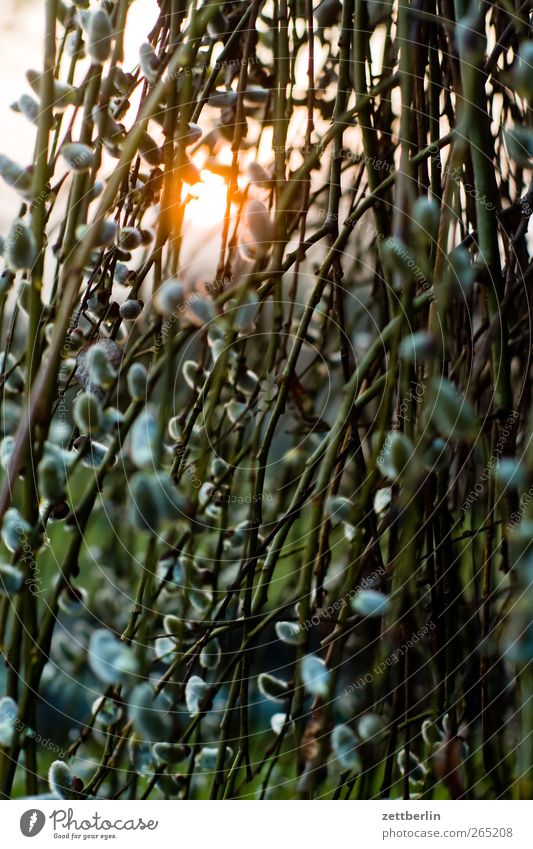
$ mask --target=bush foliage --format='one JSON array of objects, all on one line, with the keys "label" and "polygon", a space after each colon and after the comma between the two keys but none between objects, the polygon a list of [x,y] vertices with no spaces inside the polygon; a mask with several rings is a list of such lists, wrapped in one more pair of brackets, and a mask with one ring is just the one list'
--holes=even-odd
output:
[{"label": "bush foliage", "polygon": [[13,106],[36,141],[31,164],[0,156],[3,191],[19,198],[19,213],[1,241],[0,316],[2,342],[0,640],[5,663],[0,672],[0,791],[4,797],[105,798],[529,798],[531,794],[532,527],[530,246],[533,58],[529,3],[300,0],[159,0],[131,61],[124,40],[137,0],[45,0],[43,55]]}]

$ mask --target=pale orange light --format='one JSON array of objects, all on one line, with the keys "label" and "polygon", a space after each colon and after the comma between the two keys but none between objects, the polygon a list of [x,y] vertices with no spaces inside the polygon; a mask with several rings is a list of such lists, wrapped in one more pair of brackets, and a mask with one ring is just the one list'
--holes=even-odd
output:
[{"label": "pale orange light", "polygon": [[195,165],[200,169],[201,181],[186,189],[191,196],[187,204],[185,212],[185,222],[192,223],[197,227],[207,229],[219,224],[223,221],[226,210],[227,194],[227,184],[223,177],[202,167],[205,159],[198,153],[193,159]]}]

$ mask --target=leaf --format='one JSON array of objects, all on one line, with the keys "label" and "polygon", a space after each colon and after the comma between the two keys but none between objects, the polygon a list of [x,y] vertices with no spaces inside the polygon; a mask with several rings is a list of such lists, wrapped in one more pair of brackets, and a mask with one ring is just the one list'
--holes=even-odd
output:
[{"label": "leaf", "polygon": [[284,643],[292,645],[297,645],[303,641],[304,635],[300,628],[299,624],[287,621],[281,621],[276,623],[275,628],[278,638]]},{"label": "leaf", "polygon": [[161,742],[153,744],[153,752],[156,759],[164,763],[171,764],[179,763],[186,759],[190,751],[188,747],[184,745]]},{"label": "leaf", "polygon": [[88,662],[95,675],[103,682],[107,684],[116,684],[126,681],[129,677],[137,672],[138,665],[131,648],[119,640],[113,633],[106,629],[96,629],[91,635],[88,651]]},{"label": "leaf", "polygon": [[95,164],[96,160],[94,152],[88,145],[75,142],[64,144],[61,150],[61,155],[72,170],[79,172],[89,171]]},{"label": "leaf", "polygon": [[356,727],[361,740],[368,740],[375,739],[380,735],[383,730],[383,720],[377,715],[372,713],[368,713],[361,716]]},{"label": "leaf", "polygon": [[232,424],[237,425],[237,427],[243,427],[251,420],[251,413],[247,404],[234,400],[232,400],[225,405],[228,418]]},{"label": "leaf", "polygon": [[18,713],[18,707],[15,701],[9,697],[3,697],[0,701],[0,745],[8,747],[12,744],[15,727],[15,723]]},{"label": "leaf", "polygon": [[21,270],[28,270],[32,268],[37,258],[37,246],[33,232],[27,223],[22,218],[18,218],[13,221],[4,246],[4,254],[7,266],[14,271]]},{"label": "leaf", "polygon": [[168,665],[173,660],[173,656],[176,650],[176,643],[169,637],[159,637],[154,642],[154,650],[157,660]]},{"label": "leaf", "polygon": [[161,315],[168,318],[180,308],[184,301],[185,297],[185,293],[183,285],[176,278],[169,278],[161,285],[154,296],[153,303],[154,309]]},{"label": "leaf", "polygon": [[[270,724],[273,731],[276,735],[280,734],[287,721],[287,714],[283,713],[274,713],[270,719]],[[292,723],[288,723],[289,727]]]},{"label": "leaf", "polygon": [[398,753],[397,760],[399,769],[402,775],[405,775],[407,770],[409,777],[409,782],[415,784],[424,781],[427,771],[416,755],[410,751],[408,759],[405,749],[403,749]]},{"label": "leaf", "polygon": [[0,699],[0,723],[5,723],[7,722],[12,723],[17,718],[18,712],[18,707],[16,702],[10,697],[7,696]]},{"label": "leaf", "polygon": [[75,422],[82,434],[90,434],[99,430],[102,419],[102,411],[101,406],[97,398],[92,394],[88,392],[82,392],[77,396],[75,400],[73,413]]},{"label": "leaf", "polygon": [[0,564],[0,593],[9,596],[20,591],[23,587],[24,581],[24,576],[21,570],[8,564]]},{"label": "leaf", "polygon": [[147,81],[152,84],[156,84],[161,64],[161,63],[157,55],[148,41],[140,45],[139,52],[141,70]]},{"label": "leaf", "polygon": [[166,521],[175,520],[184,514],[186,503],[170,480],[169,475],[164,472],[149,472],[140,470],[132,477],[129,489],[129,512],[130,520],[137,529],[149,532],[156,530]]},{"label": "leaf", "polygon": [[185,691],[185,699],[187,707],[191,716],[199,715],[202,703],[209,691],[209,687],[207,683],[202,680],[199,676],[193,675],[186,684]]},{"label": "leaf", "polygon": [[361,770],[361,762],[356,750],[357,744],[357,739],[354,732],[346,725],[338,725],[334,727],[331,736],[331,743],[334,754],[341,765],[344,769],[357,770]]},{"label": "leaf", "polygon": [[350,499],[340,496],[329,496],[326,501],[325,512],[328,519],[335,525],[341,521],[349,522],[353,515],[354,504]]},{"label": "leaf", "polygon": [[109,698],[106,698],[102,696],[95,700],[92,705],[91,712],[94,717],[95,715],[95,723],[104,727],[115,724],[122,718],[122,710],[119,704]]},{"label": "leaf", "polygon": [[221,656],[220,644],[216,638],[209,642],[206,646],[204,646],[200,654],[200,663],[205,669],[212,670],[217,668],[220,662]]},{"label": "leaf", "polygon": [[141,400],[146,396],[148,381],[148,376],[146,368],[142,364],[137,362],[132,364],[127,375],[127,384],[129,393],[132,400]]},{"label": "leaf", "polygon": [[267,673],[261,673],[258,678],[258,687],[260,692],[266,698],[273,701],[283,701],[288,694],[288,684],[284,681],[274,676]]},{"label": "leaf", "polygon": [[1,535],[4,543],[10,552],[14,552],[27,541],[27,535],[31,529],[29,525],[16,508],[9,508],[6,512],[3,519]]},{"label": "leaf", "polygon": [[86,22],[87,40],[87,48],[90,56],[94,63],[103,64],[108,60],[111,52],[112,34],[112,25],[108,14],[102,9],[97,9],[90,12]]},{"label": "leaf", "polygon": [[351,602],[353,610],[363,616],[368,617],[377,617],[382,615],[388,611],[390,607],[390,598],[382,593],[374,590],[361,590],[356,595]]},{"label": "leaf", "polygon": [[142,775],[152,776],[157,768],[158,764],[154,754],[152,744],[140,741],[134,734],[130,739],[130,743],[129,748],[132,765],[135,771]]},{"label": "leaf", "polygon": [[166,698],[163,693],[155,695],[153,687],[147,682],[143,682],[134,688],[129,698],[129,712],[134,728],[144,742],[164,741],[170,735],[172,723],[169,714],[169,706]]},{"label": "leaf", "polygon": [[414,462],[414,447],[410,439],[402,433],[398,431],[391,431],[386,438],[384,445],[377,462],[379,468],[384,477],[394,480],[404,474]]},{"label": "leaf", "polygon": [[300,673],[305,690],[312,695],[319,696],[326,696],[328,692],[330,673],[324,661],[315,655],[307,655],[302,660],[300,666]]},{"label": "leaf", "polygon": [[139,415],[131,430],[130,453],[131,460],[138,468],[150,469],[154,467],[155,459],[158,455],[159,443],[159,425],[155,416],[146,409]]},{"label": "leaf", "polygon": [[56,760],[51,764],[48,775],[50,790],[62,799],[69,799],[73,798],[74,782],[74,777],[66,763],[60,760]]},{"label": "leaf", "polygon": [[[240,332],[244,332],[252,328],[259,308],[259,302],[256,293],[249,293],[244,301],[234,308],[231,309],[231,318],[233,319],[235,329]],[[230,302],[226,307],[226,314],[230,309]]]},{"label": "leaf", "polygon": [[475,436],[476,428],[476,416],[470,404],[460,396],[455,388],[448,380],[441,378],[433,378],[429,383],[429,388],[427,400],[427,408],[431,421],[439,432],[444,436],[450,439],[470,439]]}]

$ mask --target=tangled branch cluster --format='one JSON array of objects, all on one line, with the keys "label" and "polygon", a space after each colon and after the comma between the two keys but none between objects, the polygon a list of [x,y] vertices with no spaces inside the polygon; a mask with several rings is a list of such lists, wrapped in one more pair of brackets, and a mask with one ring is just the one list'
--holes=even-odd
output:
[{"label": "tangled branch cluster", "polygon": [[[30,165],[0,155],[5,192],[19,195],[20,211],[1,244],[0,321],[2,340],[0,639],[4,662],[0,675],[0,791],[5,798],[51,794],[56,798],[531,798],[532,520],[530,242],[533,140],[528,103],[533,91],[532,4],[345,0],[159,1],[132,63],[125,57],[125,35],[136,0],[46,0],[43,67],[27,73],[28,87],[12,107],[34,125],[35,155]],[[212,219],[218,190],[223,212]]]}]

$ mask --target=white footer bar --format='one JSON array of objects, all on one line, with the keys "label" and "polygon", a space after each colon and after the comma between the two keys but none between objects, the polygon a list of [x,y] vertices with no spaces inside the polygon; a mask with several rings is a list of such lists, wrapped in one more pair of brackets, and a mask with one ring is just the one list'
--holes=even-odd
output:
[{"label": "white footer bar", "polygon": [[222,801],[218,802],[186,801],[104,801],[68,802],[37,800],[34,808],[29,801],[4,801],[2,808],[2,845],[6,847],[31,845],[35,848],[75,844],[138,847],[183,847],[189,849],[291,849],[335,847],[339,849],[373,849],[377,847],[408,846],[419,849],[472,846],[512,847],[516,849],[530,849],[533,845],[533,803],[509,801],[416,802],[314,801]]}]

